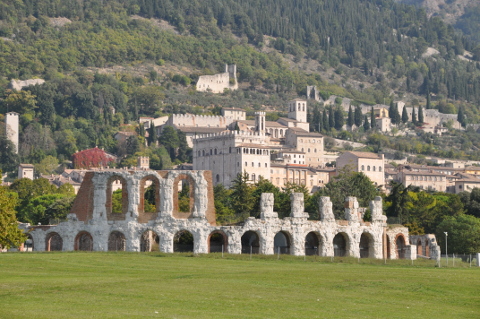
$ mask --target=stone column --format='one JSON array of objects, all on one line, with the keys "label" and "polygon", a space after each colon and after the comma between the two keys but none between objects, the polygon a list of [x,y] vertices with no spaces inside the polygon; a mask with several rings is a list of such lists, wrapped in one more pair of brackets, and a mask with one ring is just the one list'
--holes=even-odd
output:
[{"label": "stone column", "polygon": [[304,212],[304,194],[302,193],[293,193],[290,195],[291,203],[291,210],[290,217],[295,218],[302,218],[307,219],[309,215],[307,215],[309,214]]},{"label": "stone column", "polygon": [[360,221],[358,209],[359,207],[358,201],[357,201],[356,197],[347,197],[345,201],[345,219],[349,221],[350,222],[357,223]]},{"label": "stone column", "polygon": [[260,207],[260,218],[263,220],[274,218],[278,218],[278,214],[277,213],[273,211],[274,203],[274,194],[272,193],[263,193],[261,194]]}]

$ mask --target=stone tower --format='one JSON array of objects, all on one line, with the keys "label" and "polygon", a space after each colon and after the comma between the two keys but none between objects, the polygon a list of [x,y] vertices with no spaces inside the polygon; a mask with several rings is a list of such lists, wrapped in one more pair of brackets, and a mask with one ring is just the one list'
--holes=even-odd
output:
[{"label": "stone tower", "polygon": [[264,133],[265,131],[265,112],[255,112],[255,131],[260,133]]},{"label": "stone tower", "polygon": [[18,154],[19,134],[19,114],[15,112],[10,112],[6,114],[5,122],[6,126],[6,135],[9,140],[14,144],[14,150],[16,154]]},{"label": "stone tower", "polygon": [[288,116],[289,119],[293,119],[299,122],[306,123],[307,121],[307,101],[302,99],[297,99],[290,101],[288,104],[289,111]]}]

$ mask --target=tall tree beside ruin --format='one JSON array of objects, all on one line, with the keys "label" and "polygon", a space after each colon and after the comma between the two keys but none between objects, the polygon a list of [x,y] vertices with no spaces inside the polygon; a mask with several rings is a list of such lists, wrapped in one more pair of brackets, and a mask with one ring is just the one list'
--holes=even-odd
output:
[{"label": "tall tree beside ruin", "polygon": [[401,119],[404,124],[407,123],[409,118],[408,119],[408,114],[406,108],[406,106],[404,106],[402,112],[402,117]]},{"label": "tall tree beside ruin", "polygon": [[328,117],[329,125],[330,129],[335,128],[335,119],[333,107],[330,107],[328,113]]},{"label": "tall tree beside ruin", "polygon": [[322,116],[319,109],[318,105],[315,105],[313,111],[312,122],[312,126],[311,131],[321,132],[321,128],[322,124],[321,122],[322,120]]},{"label": "tall tree beside ruin", "polygon": [[368,117],[365,113],[363,124],[364,131],[368,131],[370,128],[370,124],[368,118]]},{"label": "tall tree beside ruin", "polygon": [[465,127],[466,125],[465,116],[464,112],[463,107],[460,107],[458,113],[457,117],[457,121],[463,126],[461,127]]},{"label": "tall tree beside ruin", "polygon": [[[10,192],[8,188],[0,186],[0,247],[3,248],[17,247],[26,240],[26,236],[23,233],[18,227],[16,216],[15,207],[16,206],[18,197],[16,193]],[[1,170],[0,172],[0,179],[1,177]]]},{"label": "tall tree beside ruin", "polygon": [[356,106],[355,111],[354,118],[354,122],[357,127],[360,127],[363,123],[363,118],[362,111],[360,106]]},{"label": "tall tree beside ruin", "polygon": [[415,125],[417,125],[417,120],[415,108],[413,105],[412,110],[412,123]]},{"label": "tall tree beside ruin", "polygon": [[326,109],[324,109],[323,112],[322,121],[323,119],[323,129],[326,131],[330,131],[329,119],[327,113]]},{"label": "tall tree beside ruin", "polygon": [[231,196],[232,206],[235,212],[236,218],[248,217],[254,214],[253,209],[254,206],[253,187],[249,182],[249,174],[246,172],[242,173],[239,173],[233,182],[232,191]]},{"label": "tall tree beside ruin", "polygon": [[347,120],[347,125],[350,127],[352,127],[354,123],[354,119],[352,107],[350,104],[349,108]]},{"label": "tall tree beside ruin", "polygon": [[424,117],[423,110],[422,106],[419,106],[418,115],[418,122],[420,125],[424,123]]},{"label": "tall tree beside ruin", "polygon": [[342,130],[345,121],[343,112],[341,108],[339,107],[337,107],[334,112],[335,125],[335,129],[340,130]]},{"label": "tall tree beside ruin", "polygon": [[370,114],[370,125],[372,129],[375,129],[376,127],[376,123],[374,109],[372,106]]}]

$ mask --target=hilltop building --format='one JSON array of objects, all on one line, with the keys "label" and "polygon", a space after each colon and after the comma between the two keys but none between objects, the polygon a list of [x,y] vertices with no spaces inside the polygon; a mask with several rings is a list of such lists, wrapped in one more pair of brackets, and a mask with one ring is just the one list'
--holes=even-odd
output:
[{"label": "hilltop building", "polygon": [[26,178],[33,180],[34,178],[34,166],[31,164],[20,164],[18,170],[18,179],[25,178]]},{"label": "hilltop building", "polygon": [[222,73],[211,75],[204,75],[200,76],[198,80],[196,85],[197,91],[206,92],[219,93],[223,93],[225,89],[236,90],[238,89],[238,84],[236,74],[236,65],[234,64],[232,65],[225,65],[225,71]]},{"label": "hilltop building", "polygon": [[19,142],[19,114],[15,112],[8,112],[6,115],[5,119],[6,133],[7,138],[13,143],[14,147],[14,151],[17,155],[18,154]]}]

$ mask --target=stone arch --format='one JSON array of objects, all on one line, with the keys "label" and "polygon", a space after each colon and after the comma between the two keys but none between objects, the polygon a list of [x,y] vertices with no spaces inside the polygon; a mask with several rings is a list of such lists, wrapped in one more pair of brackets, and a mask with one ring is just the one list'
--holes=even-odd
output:
[{"label": "stone arch", "polygon": [[422,243],[421,239],[418,239],[417,244],[417,255],[422,255],[424,254],[423,250]]},{"label": "stone arch", "polygon": [[126,249],[126,240],[124,234],[118,231],[112,231],[109,236],[108,241],[108,251],[125,251]]},{"label": "stone arch", "polygon": [[[188,174],[179,174],[175,179],[173,185],[173,217],[179,219],[186,219],[191,217],[193,211],[194,205],[195,186],[195,182],[193,178]],[[188,203],[188,211],[186,211]],[[181,189],[181,192],[178,191]]]},{"label": "stone arch", "polygon": [[320,234],[312,231],[307,234],[305,238],[305,255],[316,255],[320,256],[322,250],[323,242],[322,238]]},{"label": "stone arch", "polygon": [[424,252],[425,251],[424,255],[427,257],[430,257],[429,245],[429,241],[428,238],[425,244],[425,248]]},{"label": "stone arch", "polygon": [[[160,181],[155,175],[149,175],[142,178],[139,185],[140,191],[140,199],[138,209],[138,223],[147,223],[148,221],[153,220],[157,217],[160,206]],[[150,182],[151,183],[148,187],[147,184]]]},{"label": "stone arch", "polygon": [[208,238],[208,241],[209,253],[222,252],[222,245],[223,247],[223,252],[227,252],[228,250],[228,236],[222,231],[218,230],[211,232]]},{"label": "stone arch", "polygon": [[288,232],[284,231],[280,231],[275,235],[274,240],[274,253],[277,254],[277,253],[284,254],[290,254],[291,250],[291,245],[292,241],[291,236]]},{"label": "stone arch", "polygon": [[406,246],[406,242],[404,237],[403,234],[398,234],[395,239],[396,255],[398,259],[405,259]]},{"label": "stone arch", "polygon": [[[122,176],[118,175],[113,175],[107,180],[106,195],[106,205],[107,220],[125,220],[125,217],[128,210],[128,206],[129,202],[128,197],[127,181]],[[118,180],[121,184],[121,199],[117,198],[116,194],[114,194],[114,184]]]},{"label": "stone arch", "polygon": [[48,251],[62,251],[63,249],[63,240],[61,236],[56,232],[51,232],[46,235],[46,245],[45,250]]},{"label": "stone arch", "polygon": [[361,236],[359,244],[360,256],[360,258],[374,258],[375,254],[374,247],[374,239],[372,235],[368,233],[364,232]]},{"label": "stone arch", "polygon": [[173,242],[174,252],[193,252],[194,250],[194,237],[192,233],[189,231],[184,229],[179,231],[174,235]]},{"label": "stone arch", "polygon": [[333,240],[334,254],[335,257],[344,257],[349,255],[349,251],[350,241],[348,236],[346,233],[340,232],[342,233],[337,233]]},{"label": "stone arch", "polygon": [[140,251],[143,252],[159,251],[159,236],[153,231],[149,229],[143,232],[140,237]]},{"label": "stone arch", "polygon": [[250,253],[255,254],[259,254],[260,252],[260,237],[258,233],[254,231],[249,230],[244,233],[241,238],[241,253],[244,254],[248,254]]},{"label": "stone arch", "polygon": [[83,251],[93,251],[93,239],[90,233],[86,231],[82,231],[77,234],[77,235],[75,239],[74,246],[74,250]]},{"label": "stone arch", "polygon": [[34,251],[34,240],[32,235],[27,233],[27,235],[26,233],[27,238],[24,243],[23,246],[23,250],[27,252],[32,251]]}]

